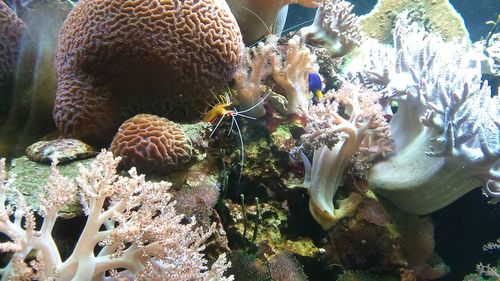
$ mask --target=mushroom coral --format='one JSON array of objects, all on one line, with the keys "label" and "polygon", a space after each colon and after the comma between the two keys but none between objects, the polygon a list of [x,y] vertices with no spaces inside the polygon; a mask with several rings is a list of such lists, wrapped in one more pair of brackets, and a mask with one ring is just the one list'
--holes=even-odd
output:
[{"label": "mushroom coral", "polygon": [[[391,155],[371,168],[368,179],[374,191],[387,198],[405,211],[416,214],[426,214],[444,207],[468,192],[482,184],[484,193],[493,198],[490,202],[500,202],[500,137],[499,96],[491,97],[490,89],[486,83],[481,83],[481,65],[470,58],[474,56],[464,43],[454,42],[446,43],[437,35],[429,33],[410,21],[406,12],[397,21],[394,36],[395,47],[397,54],[395,66],[386,76],[388,83],[383,91],[389,99],[397,101],[399,106],[390,123],[391,129],[395,143],[395,149]],[[374,77],[383,77],[383,74],[376,75],[367,69],[365,77],[369,80]]]},{"label": "mushroom coral", "polygon": [[[148,96],[163,97],[178,107],[187,104],[203,104],[202,100],[208,96],[210,89],[222,88],[231,78],[239,62],[242,48],[242,40],[237,23],[225,1],[221,0],[166,0],[110,1],[83,0],[73,10],[65,21],[61,30],[56,58],[58,88],[53,115],[60,132],[65,135],[78,137],[91,142],[100,143],[109,141],[122,120],[120,113],[120,102],[127,96],[144,97]],[[191,118],[198,117],[198,111],[191,110]],[[172,119],[176,116],[167,116]]]}]

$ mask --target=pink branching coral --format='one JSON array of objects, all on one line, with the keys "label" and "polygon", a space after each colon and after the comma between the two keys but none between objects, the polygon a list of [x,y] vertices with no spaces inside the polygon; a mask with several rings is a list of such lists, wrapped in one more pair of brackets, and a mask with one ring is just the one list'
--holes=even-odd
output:
[{"label": "pink branching coral", "polygon": [[[236,98],[243,109],[251,107],[260,101],[264,88],[263,82],[268,78],[272,78],[276,84],[282,88],[287,99],[287,112],[290,114],[296,113],[300,108],[304,109],[312,96],[309,94],[308,74],[318,70],[318,66],[316,63],[316,58],[305,45],[298,36],[291,38],[284,47],[278,45],[278,38],[272,35],[252,49],[247,49],[245,63],[243,63],[237,71],[234,77],[236,84],[237,94]],[[256,117],[261,116],[265,113],[261,105],[253,109],[251,114]]]},{"label": "pink branching coral", "polygon": [[[44,218],[41,227],[37,226],[34,215],[19,192],[10,189],[12,177],[8,180],[4,160],[0,166],[0,231],[11,240],[0,244],[0,251],[14,253],[10,263],[0,271],[3,280],[11,279],[35,280],[108,280],[112,277],[121,280],[233,280],[222,276],[228,265],[224,254],[209,269],[202,253],[204,241],[212,234],[195,227],[195,220],[187,224],[181,223],[183,216],[176,213],[168,190],[171,184],[167,182],[148,182],[132,168],[127,176],[118,176],[115,170],[121,158],[114,158],[110,152],[101,152],[89,169],[79,166],[79,175],[74,182],[59,174],[55,164],[52,165],[52,172],[45,188],[46,195],[41,200],[40,215]],[[78,190],[88,218],[86,224],[72,254],[63,262],[51,233],[59,211],[65,204],[73,200]],[[17,192],[16,208],[6,203],[6,192]],[[36,253],[36,259],[27,264],[26,259],[30,253]]]},{"label": "pink branching coral", "polygon": [[362,38],[358,21],[358,17],[352,13],[353,5],[347,1],[341,0],[325,0],[321,2],[312,25],[301,29],[301,33],[307,43],[327,48],[333,56],[340,57],[345,55],[361,43]]},{"label": "pink branching coral", "polygon": [[299,37],[297,35],[288,41],[286,54],[283,56],[275,56],[271,58],[271,65],[273,69],[272,79],[284,90],[288,101],[287,107],[287,111],[289,114],[296,113],[301,108],[305,108],[311,97],[309,93],[308,74],[314,72],[318,72],[318,66],[316,63],[316,58],[306,46],[303,42],[301,42]]},{"label": "pink branching coral", "polygon": [[[339,220],[353,212],[360,201],[360,196],[354,193],[347,199],[339,201],[339,208],[335,208],[333,200],[337,190],[342,183],[348,166],[353,165],[364,166],[359,163],[353,163],[353,159],[357,161],[368,162],[378,155],[384,155],[392,149],[391,137],[388,124],[383,117],[382,106],[378,103],[380,96],[375,92],[364,89],[357,85],[345,82],[339,90],[328,92],[322,102],[315,105],[310,105],[305,114],[308,119],[307,131],[303,138],[304,142],[311,144],[315,148],[311,167],[306,169],[305,185],[309,190],[310,198],[309,207],[313,216],[324,229],[329,229]],[[341,113],[339,105],[343,105],[344,113]]]},{"label": "pink branching coral", "polygon": [[366,80],[383,77],[387,83],[381,92],[389,99],[398,102],[398,109],[390,123],[395,143],[395,149],[389,158],[374,165],[369,174],[369,181],[374,190],[390,200],[403,210],[416,214],[426,214],[444,207],[471,190],[482,184],[484,193],[492,198],[491,203],[500,201],[500,100],[497,96],[493,97],[487,84],[481,82],[481,65],[472,59],[473,55],[465,43],[455,42],[445,43],[439,36],[428,33],[411,21],[405,13],[397,20],[394,37],[395,47],[397,55],[394,66],[389,66],[387,74],[365,75]]},{"label": "pink branching coral", "polygon": [[[237,92],[237,96],[236,99],[243,110],[251,107],[258,103],[262,97],[265,90],[263,83],[272,73],[269,61],[272,56],[276,56],[277,42],[277,37],[271,36],[265,41],[259,43],[255,48],[245,48],[242,63],[233,76]],[[256,117],[260,117],[264,115],[265,111],[263,106],[258,106],[249,112],[250,115]]]}]

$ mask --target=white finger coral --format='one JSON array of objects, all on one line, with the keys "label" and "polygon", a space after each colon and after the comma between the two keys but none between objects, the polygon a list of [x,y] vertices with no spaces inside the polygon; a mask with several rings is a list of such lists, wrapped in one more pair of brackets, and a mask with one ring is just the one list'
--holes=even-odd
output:
[{"label": "white finger coral", "polygon": [[394,38],[397,55],[395,68],[389,76],[389,82],[385,91],[390,99],[398,101],[398,109],[390,123],[396,147],[392,155],[387,159],[373,166],[369,175],[369,181],[374,190],[389,199],[402,209],[414,214],[426,214],[444,207],[476,187],[483,185],[484,193],[493,198],[491,202],[500,201],[500,136],[499,97],[491,97],[490,89],[486,83],[481,84],[481,70],[479,64],[470,59],[472,56],[465,43],[454,42],[446,43],[438,36],[425,31],[409,20],[405,12],[397,21]]},{"label": "white finger coral", "polygon": [[328,49],[333,56],[338,57],[344,56],[361,43],[362,38],[358,21],[358,17],[352,13],[353,5],[347,1],[341,0],[323,0],[320,4],[317,10],[313,24],[300,30],[301,34],[307,43],[317,46],[321,46]]},{"label": "white finger coral", "polygon": [[295,36],[284,45],[278,45],[278,38],[272,34],[264,41],[260,43],[254,48],[247,48],[244,61],[240,66],[234,75],[235,85],[237,92],[236,100],[242,109],[254,108],[250,111],[250,115],[257,117],[262,116],[265,112],[262,104],[256,105],[261,101],[264,88],[264,81],[271,77],[277,85],[281,88],[288,101],[287,106],[287,114],[295,114],[300,108],[304,109],[307,105],[312,96],[309,91],[308,74],[314,72],[318,72],[318,67],[315,57],[297,35]]},{"label": "white finger coral", "polygon": [[[334,197],[338,189],[342,184],[349,165],[354,165],[353,160],[369,163],[376,155],[383,155],[392,149],[392,143],[388,125],[383,117],[382,107],[379,103],[379,94],[365,89],[345,81],[343,86],[337,92],[328,92],[322,102],[310,106],[305,114],[308,120],[307,133],[303,136],[303,140],[315,146],[312,164],[310,170],[306,169],[305,185],[308,189],[310,197],[309,206],[311,213],[318,223],[325,229],[329,229],[338,221],[344,217],[352,214],[361,200],[359,194],[351,193],[350,198],[339,201],[339,208],[334,207]],[[344,110],[342,114],[339,108],[339,103]]]},{"label": "white finger coral", "polygon": [[[146,182],[143,174],[138,176],[134,169],[130,169],[129,176],[118,176],[115,171],[120,159],[114,158],[110,152],[101,152],[89,169],[81,166],[75,182],[59,174],[54,164],[52,168],[52,173],[45,188],[47,196],[41,199],[40,215],[44,218],[42,225],[38,229],[33,213],[25,203],[19,192],[16,208],[6,203],[6,192],[11,191],[3,160],[0,166],[0,232],[7,236],[11,241],[0,243],[0,251],[14,253],[9,264],[0,270],[1,280],[111,280],[112,276],[116,280],[232,280],[232,277],[224,277],[223,273],[229,265],[223,254],[209,269],[202,253],[204,242],[210,234],[195,226],[195,220],[187,224],[181,222],[183,216],[176,213],[168,190],[171,184],[167,182]],[[63,262],[51,233],[59,211],[65,204],[73,200],[76,190],[79,191],[88,217],[85,226],[71,255]]]},{"label": "white finger coral", "polygon": [[273,80],[282,88],[283,88],[288,101],[287,108],[287,113],[290,114],[296,113],[300,108],[304,109],[307,105],[310,99],[308,77],[309,73],[317,72],[319,67],[316,63],[316,58],[305,45],[300,40],[299,36],[295,36],[288,41],[286,53],[284,57],[280,56],[273,56],[271,59],[271,63],[273,71],[272,76]]},{"label": "white finger coral", "polygon": [[[250,108],[259,103],[262,98],[265,89],[264,82],[272,73],[272,69],[270,64],[270,60],[273,56],[277,56],[276,52],[277,48],[277,36],[269,36],[266,41],[260,42],[257,46],[252,48],[246,47],[243,54],[243,60],[233,76],[237,93],[237,97],[236,98],[242,110]],[[249,111],[249,115],[256,117],[264,116],[265,112],[263,105],[260,105]]]}]

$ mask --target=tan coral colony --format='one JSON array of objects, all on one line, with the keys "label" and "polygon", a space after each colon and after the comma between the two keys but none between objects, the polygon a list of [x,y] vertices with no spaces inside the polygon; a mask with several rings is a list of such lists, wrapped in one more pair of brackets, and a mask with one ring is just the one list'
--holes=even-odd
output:
[{"label": "tan coral colony", "polygon": [[78,137],[91,142],[100,143],[109,141],[124,118],[120,115],[120,103],[125,96],[142,97],[160,96],[166,98],[176,106],[201,101],[209,95],[209,89],[221,88],[230,80],[235,69],[239,62],[242,49],[242,40],[238,26],[225,1],[221,0],[184,1],[178,0],[104,0],[82,0],[70,14],[63,25],[60,35],[56,61],[58,81],[58,87],[54,113],[54,119],[61,133],[69,136]]}]

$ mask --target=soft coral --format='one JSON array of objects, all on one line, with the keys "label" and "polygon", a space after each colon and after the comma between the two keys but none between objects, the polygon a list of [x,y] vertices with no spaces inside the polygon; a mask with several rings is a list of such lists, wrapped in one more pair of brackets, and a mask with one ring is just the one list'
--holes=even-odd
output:
[{"label": "soft coral", "polygon": [[481,84],[480,66],[470,59],[471,54],[464,43],[455,42],[445,43],[439,36],[426,32],[408,19],[404,13],[397,21],[394,38],[397,59],[387,87],[384,91],[389,98],[398,102],[398,109],[390,123],[396,147],[394,153],[387,159],[378,163],[371,168],[368,179],[375,191],[386,197],[402,209],[414,214],[426,214],[442,208],[483,183],[486,195],[497,197],[490,202],[498,201],[500,197],[499,174],[500,162],[499,101],[498,97],[491,97],[490,88],[485,84]]},{"label": "soft coral", "polygon": [[[309,121],[306,134],[302,138],[306,143],[315,148],[312,165],[306,164],[306,171],[305,186],[309,188],[310,199],[309,208],[316,221],[325,229],[329,229],[338,221],[344,217],[352,214],[362,198],[357,194],[353,193],[346,199],[338,201],[339,207],[335,208],[333,200],[338,188],[342,183],[349,166],[355,164],[352,160],[368,162],[380,154],[384,155],[392,149],[392,145],[389,128],[383,116],[382,107],[379,103],[379,96],[376,92],[367,90],[355,84],[345,82],[339,90],[328,92],[323,100],[315,105],[310,105],[306,114]],[[308,163],[307,159],[303,157],[304,162]]]}]

